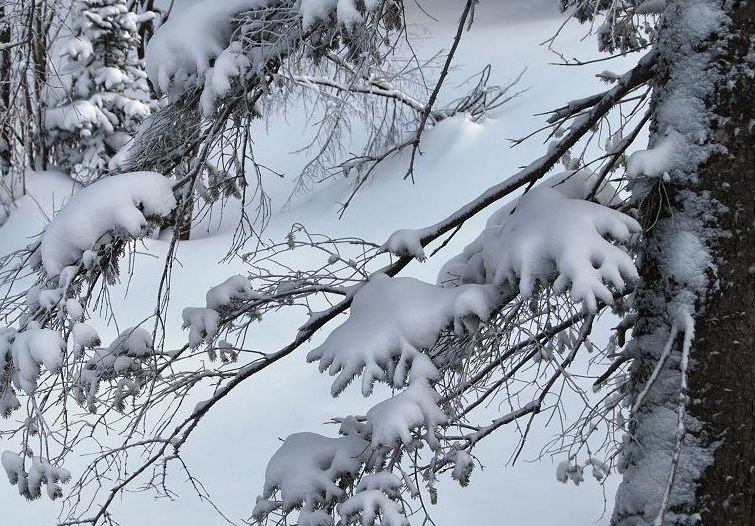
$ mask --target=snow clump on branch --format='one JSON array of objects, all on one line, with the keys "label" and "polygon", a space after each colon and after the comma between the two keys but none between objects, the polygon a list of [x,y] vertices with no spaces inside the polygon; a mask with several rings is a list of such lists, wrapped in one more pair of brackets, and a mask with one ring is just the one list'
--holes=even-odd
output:
[{"label": "snow clump on branch", "polygon": [[[0,337],[0,365],[2,369],[0,376],[0,390],[9,393],[3,396],[2,413],[7,414],[18,406],[18,401],[13,394],[12,385],[19,388],[29,395],[36,391],[42,365],[47,371],[55,373],[59,371],[63,363],[63,352],[65,344],[58,332],[49,329],[29,328],[19,333],[6,328]],[[6,401],[5,396],[11,396]]]},{"label": "snow clump on branch", "polygon": [[[459,283],[493,284],[498,287],[510,286],[524,297],[532,296],[536,283],[553,286],[558,293],[570,290],[573,301],[580,302],[590,311],[596,311],[598,300],[611,304],[613,299],[609,286],[621,291],[627,283],[638,281],[638,273],[630,255],[615,243],[625,244],[642,229],[636,220],[603,204],[595,203],[585,200],[596,183],[594,174],[583,170],[554,176],[533,188],[515,201],[504,206],[491,217],[481,235],[465,248],[463,252],[446,263],[439,274],[438,283],[444,285]],[[599,202],[609,204],[612,193],[605,188],[595,196]]]},{"label": "snow clump on branch", "polygon": [[170,179],[154,172],[137,172],[108,177],[98,181],[75,193],[47,226],[42,236],[40,249],[43,268],[49,276],[57,276],[69,265],[80,263],[85,253],[107,243],[120,236],[141,237],[148,232],[151,220],[158,218],[166,218],[176,206]]},{"label": "snow clump on branch", "polygon": [[266,0],[229,0],[222,2],[206,0],[174,13],[155,33],[148,43],[146,50],[146,68],[148,77],[156,89],[175,99],[203,78],[210,69],[216,58],[229,46],[233,27],[233,17],[243,11],[261,7],[268,3]]},{"label": "snow clump on branch", "polygon": [[187,307],[182,311],[183,328],[189,328],[189,344],[193,349],[204,343],[209,343],[217,334],[221,317],[221,313],[239,305],[240,302],[259,298],[258,294],[254,292],[248,278],[237,274],[227,279],[222,283],[210,289],[206,295],[206,307]]},{"label": "snow clump on branch", "polygon": [[476,326],[475,320],[486,320],[490,314],[492,290],[481,286],[465,286],[449,289],[438,287],[413,278],[393,278],[377,273],[354,295],[349,319],[331,333],[322,345],[311,351],[306,358],[309,362],[319,361],[319,369],[337,376],[332,385],[332,395],[339,395],[357,375],[362,375],[362,393],[366,396],[371,393],[375,381],[383,381],[394,387],[403,388],[409,376],[410,381],[437,378],[437,370],[428,356],[421,352],[434,344],[442,331],[452,324],[459,333],[467,327]]},{"label": "snow clump on branch", "polygon": [[73,393],[76,400],[82,407],[85,403],[88,410],[93,413],[97,411],[97,400],[96,395],[102,382],[108,381],[117,384],[113,397],[112,404],[118,410],[123,410],[123,401],[128,396],[136,396],[153,366],[154,351],[150,332],[140,327],[125,329],[107,348],[96,349],[90,358],[85,363],[74,386]]},{"label": "snow clump on branch", "polygon": [[[280,509],[285,515],[299,508],[298,524],[304,526],[334,525],[331,509],[335,507],[344,524],[375,525],[379,516],[381,526],[405,526],[409,525],[400,501],[403,481],[388,471],[381,471],[385,457],[370,446],[365,425],[351,417],[344,420],[340,429],[341,436],[333,438],[307,432],[290,435],[271,459],[266,470],[263,494],[257,500],[252,517],[260,523],[273,512]],[[360,479],[350,496],[342,487],[342,481]]]},{"label": "snow clump on branch", "polygon": [[[380,7],[381,2],[370,0],[360,2],[353,0],[291,0],[274,2],[270,0],[205,0],[172,15],[150,40],[146,52],[147,75],[154,86],[174,101],[194,86],[202,86],[201,105],[204,116],[212,115],[216,101],[230,93],[232,80],[263,73],[268,61],[285,56],[297,47],[297,39],[304,40],[314,26],[320,23],[350,29],[364,20],[366,14]],[[266,33],[271,40],[260,40],[258,34]],[[276,13],[268,20],[266,13]]]},{"label": "snow clump on branch", "polygon": [[68,482],[71,477],[70,473],[64,468],[52,465],[47,459],[35,456],[31,459],[31,464],[27,472],[24,459],[21,455],[8,451],[3,451],[0,460],[11,484],[18,486],[19,494],[30,500],[38,499],[41,495],[41,487],[45,484],[47,496],[53,500],[62,497],[62,490],[59,484]]}]

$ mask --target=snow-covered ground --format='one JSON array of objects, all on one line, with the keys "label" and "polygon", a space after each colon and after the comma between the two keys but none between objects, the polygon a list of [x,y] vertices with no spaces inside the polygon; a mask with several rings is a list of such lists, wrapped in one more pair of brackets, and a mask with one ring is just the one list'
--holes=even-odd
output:
[{"label": "snow-covered ground", "polygon": [[[338,219],[339,203],[349,196],[352,180],[340,179],[324,183],[286,209],[280,208],[304,157],[288,153],[302,145],[302,130],[295,119],[272,118],[268,128],[261,126],[255,141],[257,154],[268,166],[291,176],[287,182],[274,181],[269,188],[276,209],[265,236],[280,241],[293,223],[303,223],[310,232],[355,236],[381,243],[396,229],[423,227],[438,220],[541,154],[546,147],[534,139],[512,150],[507,139],[521,136],[540,126],[544,118],[531,116],[605,87],[592,75],[606,68],[601,64],[574,69],[547,65],[557,57],[539,44],[554,33],[561,22],[552,0],[480,3],[474,30],[464,37],[453,78],[460,81],[490,63],[494,65],[494,77],[504,84],[526,66],[522,87],[532,88],[479,125],[460,118],[448,119],[426,134],[415,172],[415,184],[403,180],[406,158],[389,160],[358,195],[342,220]],[[225,515],[236,520],[248,518],[262,484],[266,462],[280,444],[279,439],[297,431],[335,432],[321,424],[334,416],[365,412],[370,405],[353,387],[336,400],[330,398],[330,379],[305,362],[306,353],[326,336],[320,333],[317,340],[251,380],[207,416],[185,450],[185,457]],[[448,481],[440,485],[439,505],[429,508],[437,525],[476,524],[581,525],[606,523],[618,478],[614,473],[603,486],[590,479],[578,487],[559,483],[554,474],[560,458],[529,462],[558,428],[536,428],[518,464],[506,466],[517,437],[507,431],[481,445],[478,453],[486,468],[474,472],[471,485],[463,490]],[[182,307],[203,304],[206,290],[245,268],[238,263],[219,263],[231,242],[232,228],[226,224],[181,245],[178,254],[180,266],[173,275],[169,321],[176,330],[168,334],[168,346],[184,342],[187,334],[180,331]],[[173,481],[181,499],[154,501],[147,495],[127,495],[113,512],[124,526],[154,524],[195,526],[224,523],[210,506],[196,498],[180,473]],[[71,194],[73,185],[64,175],[47,172],[29,175],[30,195],[23,198],[0,231],[0,249],[4,252],[28,242],[28,237],[39,232],[52,212]],[[135,262],[135,274],[110,293],[120,328],[138,325],[152,312],[167,242],[150,238]],[[53,523],[57,506],[43,500],[29,504],[16,496],[16,489],[5,483],[0,484],[1,524],[39,526]],[[301,318],[288,314],[258,325],[246,344],[269,352],[290,341]],[[425,263],[413,263],[407,274],[433,282],[441,264],[475,237],[492,209],[469,222],[441,254]],[[437,8],[438,22],[422,19],[426,30],[421,49],[426,53],[449,45],[458,2],[443,2]],[[583,39],[585,28],[570,27],[561,34],[559,46],[567,56],[594,56],[594,39]],[[118,332],[114,326],[99,329],[104,341],[112,340]],[[12,446],[0,440],[0,450]],[[76,477],[76,466],[68,466]]]}]

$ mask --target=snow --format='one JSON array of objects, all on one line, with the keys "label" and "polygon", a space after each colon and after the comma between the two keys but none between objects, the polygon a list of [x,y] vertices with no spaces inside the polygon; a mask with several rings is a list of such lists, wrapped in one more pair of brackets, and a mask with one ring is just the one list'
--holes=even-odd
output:
[{"label": "snow", "polygon": [[71,321],[80,321],[83,319],[84,313],[83,307],[81,305],[76,299],[70,298],[65,301],[65,310],[68,317]]},{"label": "snow", "polygon": [[[490,314],[490,301],[487,296],[491,292],[475,284],[452,289],[439,287],[411,278],[392,278],[377,273],[357,291],[353,299],[348,320],[331,332],[323,344],[306,355],[309,362],[319,361],[319,371],[327,370],[331,376],[337,375],[330,391],[335,395],[340,394],[355,377],[361,374],[363,396],[370,395],[375,381],[381,381],[398,388],[403,387],[408,377],[411,381],[422,378],[435,379],[437,371],[431,360],[422,351],[435,343],[441,331],[455,324],[460,331],[467,316],[486,320]],[[365,341],[364,334],[369,334],[370,338]]]},{"label": "snow", "polygon": [[[144,364],[149,367],[153,356],[152,335],[142,327],[133,327],[125,330],[106,348],[96,348],[84,365],[74,386],[74,396],[78,403],[86,406],[91,412],[95,412],[97,400],[95,396],[102,381],[117,380],[119,386],[112,404],[117,408],[125,396],[138,394],[137,383],[132,380],[142,374]],[[100,337],[86,330],[90,345],[96,345]]]},{"label": "snow", "polygon": [[15,337],[15,331],[8,328],[0,328],[0,416],[7,418],[14,411],[20,407],[20,402],[17,397],[12,384],[15,374],[11,351],[14,337]]},{"label": "snow", "polygon": [[627,161],[627,176],[634,178],[647,177],[662,177],[665,173],[668,178],[668,170],[677,163],[674,162],[673,155],[678,151],[680,138],[678,132],[671,130],[667,136],[663,137],[650,149],[637,151],[631,154]]},{"label": "snow", "polygon": [[[281,498],[283,511],[287,511],[306,503],[305,509],[312,511],[313,505],[322,505],[334,498],[343,495],[343,490],[336,484],[339,478],[348,474],[355,476],[359,471],[369,455],[368,443],[358,436],[326,437],[318,434],[305,432],[294,434],[286,438],[282,446],[272,457],[265,472],[263,499],[269,499],[279,490]],[[265,505],[258,502],[252,515],[258,518]]]},{"label": "snow", "polygon": [[[726,30],[728,20],[720,3],[710,0],[693,0],[674,4],[666,10],[667,30],[657,44],[660,59],[658,74],[669,80],[654,92],[655,120],[649,151],[634,154],[630,159],[631,174],[636,177],[635,198],[641,198],[655,187],[640,179],[641,175],[657,175],[662,169],[663,183],[682,190],[673,193],[674,212],[654,223],[647,255],[659,262],[658,289],[642,291],[643,307],[653,315],[644,333],[635,335],[626,351],[644,357],[637,367],[635,384],[631,386],[634,397],[631,418],[633,422],[632,435],[625,436],[624,457],[619,467],[625,477],[617,493],[613,521],[618,526],[670,523],[693,524],[699,522],[695,510],[696,482],[713,461],[715,444],[709,447],[700,440],[701,422],[686,414],[685,400],[688,360],[697,304],[709,294],[709,277],[716,275],[710,248],[711,240],[721,234],[710,220],[715,205],[704,192],[696,192],[694,187],[699,167],[717,147],[711,137],[715,116],[707,109],[720,75],[715,66],[722,49],[715,43]],[[684,339],[681,347],[677,340],[680,333]],[[646,367],[650,374],[638,374]]]},{"label": "snow", "polygon": [[474,468],[474,459],[469,453],[463,450],[456,450],[449,455],[453,463],[454,467],[451,475],[454,480],[458,481],[460,485],[467,486],[472,472]]},{"label": "snow", "polygon": [[[330,525],[334,523],[330,510],[335,502],[338,514],[345,523],[356,520],[365,525],[373,525],[378,517],[384,526],[409,526],[399,501],[401,488],[405,482],[388,472],[372,472],[379,464],[378,458],[361,435],[360,426],[352,419],[342,425],[341,431],[345,436],[332,438],[313,433],[297,433],[289,436],[270,460],[266,469],[263,493],[257,500],[253,513],[255,520],[262,521],[269,514],[279,508],[285,513],[300,508],[297,525]],[[348,496],[340,486],[339,481],[359,475],[363,469],[363,474],[352,495]],[[281,500],[273,500],[278,495]]]},{"label": "snow", "polygon": [[383,245],[382,250],[389,252],[400,257],[407,256],[411,257],[423,262],[426,258],[420,239],[420,231],[409,229],[402,229],[393,233]]},{"label": "snow", "polygon": [[92,43],[89,39],[83,38],[70,38],[59,48],[59,55],[68,57],[73,60],[82,61],[88,60],[93,53],[93,48]]},{"label": "snow", "polygon": [[[233,18],[247,10],[264,8],[270,4],[270,0],[204,0],[171,15],[166,23],[157,30],[149,42],[146,51],[147,74],[154,87],[174,100],[193,86],[203,86],[200,101],[202,111],[205,116],[212,115],[217,100],[228,94],[233,79],[242,77],[250,70],[259,69],[276,53],[286,55],[286,49],[275,42],[253,43],[253,39],[243,37],[236,41],[238,25]],[[292,38],[292,32],[299,30],[306,31],[319,22],[328,21],[332,16],[348,30],[363,20],[354,0],[303,0],[299,2],[291,1],[289,5],[276,4],[275,8],[281,10],[291,9],[290,22],[283,24],[283,30],[287,33],[279,36],[282,42]],[[379,4],[371,0],[360,4],[367,11],[377,8]],[[301,18],[301,28],[295,23]]]},{"label": "snow", "polygon": [[222,283],[211,288],[206,295],[206,304],[207,308],[217,310],[227,307],[240,300],[248,300],[256,297],[249,279],[241,275],[236,275],[229,278]]},{"label": "snow", "polygon": [[[302,0],[300,10],[303,28],[307,29],[319,21],[327,21],[330,16],[335,12],[337,20],[342,24],[348,27],[360,21],[362,18],[358,11],[354,0]],[[376,2],[372,1],[368,1],[363,3],[368,11],[374,7]]]},{"label": "snow", "polygon": [[[227,0],[220,2],[213,0],[204,0],[174,13],[169,17],[168,22],[159,27],[149,42],[146,51],[146,64],[148,77],[155,88],[175,98],[202,79],[213,61],[230,46],[233,16],[246,10],[264,6],[267,0]],[[210,85],[217,86],[219,73],[214,73]],[[205,105],[210,103],[205,99]]]},{"label": "snow", "polygon": [[486,274],[495,285],[509,284],[517,287],[524,298],[532,296],[536,281],[552,284],[556,293],[569,289],[574,302],[582,302],[587,309],[595,312],[598,299],[610,305],[613,301],[608,285],[622,291],[626,282],[635,283],[639,278],[631,257],[623,250],[607,240],[608,235],[619,242],[628,242],[631,234],[640,232],[641,226],[631,217],[598,204],[565,197],[558,191],[548,188],[536,188],[524,195],[519,201],[516,211],[497,228],[484,232],[482,258]]},{"label": "snow", "polygon": [[86,363],[86,369],[98,372],[98,377],[113,377],[130,372],[137,372],[140,368],[140,362],[150,357],[152,352],[152,337],[150,333],[141,327],[125,329],[107,348],[97,349],[92,356]]},{"label": "snow", "polygon": [[54,373],[58,372],[63,362],[63,355],[65,344],[58,332],[50,329],[28,328],[15,334],[11,349],[12,363],[15,370],[14,379],[16,384],[26,393],[30,395],[36,391],[38,379],[40,375],[40,366],[43,365],[47,371]]},{"label": "snow", "polygon": [[91,250],[118,236],[142,237],[148,228],[148,218],[167,217],[175,206],[175,201],[170,180],[155,172],[134,172],[105,178],[83,189],[72,196],[61,210],[56,214],[43,233],[40,247],[43,266],[48,275],[56,276],[67,266],[79,262],[86,251]]},{"label": "snow", "polygon": [[537,283],[545,285],[552,284],[557,293],[568,289],[574,302],[582,302],[588,310],[595,311],[598,299],[611,305],[613,296],[609,286],[622,291],[627,282],[635,283],[639,277],[631,257],[611,240],[626,244],[632,235],[641,232],[640,224],[631,217],[603,205],[583,200],[590,178],[578,173],[557,176],[555,185],[552,180],[541,183],[522,196],[513,204],[506,205],[492,216],[482,234],[459,255],[448,262],[439,274],[438,283],[443,284],[455,281],[463,283],[491,283],[497,287],[510,286],[526,298],[531,296]]},{"label": "snow", "polygon": [[610,471],[609,466],[604,462],[595,458],[589,457],[583,466],[575,463],[570,460],[565,460],[558,464],[556,471],[556,479],[560,482],[565,484],[569,481],[573,482],[577,486],[584,481],[584,469],[589,466],[593,476],[597,481],[601,481],[607,476]]},{"label": "snow", "polygon": [[3,451],[0,461],[12,485],[13,484],[17,484],[23,475],[23,459],[19,455],[9,451]]},{"label": "snow", "polygon": [[25,471],[24,460],[20,455],[7,450],[2,453],[0,460],[11,484],[18,486],[19,494],[31,500],[41,497],[41,486],[45,485],[47,493],[51,500],[62,496],[62,490],[58,483],[67,483],[70,479],[70,473],[64,468],[52,465],[47,459],[35,456],[31,460],[31,465],[29,471]]},{"label": "snow", "polygon": [[372,407],[367,413],[367,421],[371,434],[371,441],[374,448],[383,445],[392,447],[399,443],[407,445],[414,440],[410,432],[424,425],[426,431],[425,439],[432,446],[438,445],[435,435],[437,426],[445,422],[447,418],[437,404],[439,396],[424,378],[419,378],[411,383],[404,391]]},{"label": "snow", "polygon": [[215,101],[224,96],[230,91],[232,77],[240,78],[252,66],[248,58],[243,55],[241,42],[235,41],[230,43],[228,47],[218,54],[212,67],[206,71],[204,86],[200,100],[202,111],[205,116],[211,116],[215,108]]},{"label": "snow", "polygon": [[216,336],[220,320],[220,316],[217,311],[209,308],[200,308],[188,307],[183,309],[182,315],[183,323],[183,328],[190,328],[188,340],[189,345],[194,349],[203,343],[211,341]]},{"label": "snow", "polygon": [[52,311],[62,299],[62,289],[47,289],[45,290],[39,290],[36,301],[40,308],[47,311]]},{"label": "snow", "polygon": [[121,69],[114,67],[102,67],[97,72],[95,79],[95,83],[100,84],[104,84],[105,88],[109,90],[121,86],[128,78],[126,73]]},{"label": "snow", "polygon": [[182,312],[183,328],[190,328],[188,342],[191,347],[195,348],[202,344],[211,342],[217,334],[220,321],[220,313],[236,305],[243,301],[257,298],[259,296],[253,290],[250,280],[242,275],[236,275],[228,278],[222,283],[211,288],[206,295],[206,307],[185,307]]},{"label": "snow", "polygon": [[667,5],[667,0],[646,0],[638,5],[634,13],[647,15],[650,14],[657,14],[662,12],[666,9]]},{"label": "snow", "polygon": [[[505,222],[516,208],[518,203],[517,197],[495,211],[487,220],[483,234],[479,236],[460,253],[446,262],[439,273],[436,281],[440,285],[451,285],[459,282],[464,283],[484,283],[486,279],[482,255],[485,231],[498,228]],[[566,171],[549,177],[537,185],[537,187],[551,188],[561,193],[566,197],[574,199],[584,199],[588,197],[598,182],[596,175],[588,170],[584,169],[577,171]],[[613,187],[609,184],[602,184],[594,197],[598,203],[608,206],[612,205],[618,197]]]},{"label": "snow", "polygon": [[114,152],[123,145],[141,120],[151,113],[153,106],[142,62],[138,57],[137,44],[139,40],[137,21],[142,18],[130,12],[125,0],[108,0],[96,2],[74,2],[67,11],[67,18],[57,30],[57,38],[51,40],[50,67],[57,74],[48,76],[41,94],[46,104],[45,127],[49,135],[48,146],[58,151],[57,158],[61,167],[70,172],[71,177],[85,183],[100,177]]},{"label": "snow", "polygon": [[57,129],[72,132],[77,132],[82,136],[86,136],[91,135],[93,130],[97,128],[102,128],[111,134],[114,130],[113,125],[100,107],[90,100],[76,100],[67,105],[48,108],[45,113],[45,125],[48,130],[52,130]]},{"label": "snow", "polygon": [[[464,78],[477,66],[494,60],[503,79],[527,63],[531,66],[526,78],[534,91],[496,118],[472,127],[463,119],[453,119],[425,136],[414,187],[400,180],[402,162],[388,163],[365,188],[343,222],[335,219],[336,204],[350,190],[348,179],[321,185],[309,199],[297,201],[289,211],[275,213],[268,235],[277,239],[296,220],[319,232],[357,234],[371,240],[382,241],[396,228],[428,224],[437,218],[439,210],[451,210],[539,152],[537,143],[510,151],[503,140],[530,130],[539,123],[531,114],[598,89],[600,84],[591,84],[588,73],[541,66],[552,58],[536,44],[549,35],[559,20],[525,19],[522,27],[507,25],[512,16],[519,24],[525,11],[542,18],[544,2],[527,2],[509,14],[509,3],[479,4],[478,27],[467,35],[460,50],[464,69],[456,78]],[[318,424],[334,414],[347,414],[360,405],[360,399],[344,395],[337,400],[327,399],[325,381],[294,358],[247,384],[204,419],[191,449],[185,452],[189,462],[210,488],[223,486],[213,497],[222,509],[240,517],[248,517],[249,498],[262,475],[269,455],[281,445],[276,437]],[[504,513],[514,522],[581,524],[595,521],[602,509],[601,488],[583,484],[578,491],[550,483],[552,466],[523,463],[509,470],[493,465],[475,475],[475,483],[462,493],[441,483],[442,496],[437,507],[430,509],[434,517],[448,523],[484,523],[492,513]],[[210,227],[208,237],[181,243],[179,258],[183,271],[174,272],[168,326],[179,327],[182,305],[201,305],[208,287],[247,269],[240,265],[217,264],[233,229],[231,206],[221,228]],[[187,524],[204,524],[217,519],[213,511],[192,497],[190,489],[184,490],[177,503],[162,501],[156,506],[150,497],[131,495],[114,512],[126,521],[158,522],[168,515]],[[126,297],[126,284],[112,288],[113,307],[124,326],[135,325],[152,312],[136,306],[151,303],[162,262],[150,256],[136,255],[135,272]],[[260,132],[255,139],[266,160],[288,174],[296,173],[299,160],[286,154],[294,148],[299,122],[283,122],[283,118],[271,124],[269,139]],[[292,316],[267,319],[250,333],[254,346],[269,351],[284,343],[299,319]],[[25,240],[32,231],[17,226],[22,215],[38,215],[36,204],[26,199],[22,210],[14,211],[9,230],[1,231],[3,247]],[[485,216],[466,225],[438,257],[460,250],[481,227]],[[20,523],[41,524],[9,497],[6,512]],[[433,260],[422,266],[411,264],[408,274],[432,281],[438,265]],[[489,447],[481,443],[480,456],[483,461],[500,454],[500,443],[514,439],[508,435]],[[168,243],[145,238],[143,250],[162,258]],[[537,449],[551,432],[534,427],[531,441]],[[48,193],[34,193],[48,214],[56,208],[47,202]],[[438,47],[447,46],[446,30],[431,35]],[[180,345],[183,340],[179,330],[168,334],[168,344]],[[70,193],[71,182],[61,182],[56,201]],[[287,195],[288,187],[269,186],[274,198]],[[39,503],[39,516],[53,517],[56,510]],[[106,342],[114,328],[96,325]],[[456,4],[448,8],[450,24],[458,16]],[[298,522],[305,525],[304,518],[323,514],[303,511]],[[28,179],[34,184],[49,175],[35,174]],[[549,493],[549,506],[541,506],[543,490]],[[280,410],[271,411],[272,396]],[[501,46],[490,47],[489,42],[501,40]],[[217,429],[227,430],[220,438]],[[550,89],[557,82],[558,93]],[[239,451],[254,451],[240,456]]]},{"label": "snow", "polygon": [[101,343],[100,337],[95,329],[84,323],[75,323],[72,328],[71,332],[73,339],[73,350],[75,356],[80,357],[82,354],[85,348],[95,347]]},{"label": "snow", "polygon": [[374,525],[379,516],[381,526],[408,526],[409,523],[403,512],[403,508],[400,503],[386,496],[385,492],[377,489],[357,489],[357,492],[338,507],[339,514],[346,520],[355,516],[360,516],[360,524],[369,526]]}]

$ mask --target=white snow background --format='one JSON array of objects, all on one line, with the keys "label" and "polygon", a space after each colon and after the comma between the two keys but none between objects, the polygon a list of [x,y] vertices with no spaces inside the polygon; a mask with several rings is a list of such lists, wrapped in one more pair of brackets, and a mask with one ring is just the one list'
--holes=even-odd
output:
[{"label": "white snow background", "polygon": [[[491,62],[495,81],[505,84],[524,67],[528,69],[519,87],[532,88],[479,125],[457,118],[446,120],[424,136],[415,174],[416,184],[404,180],[406,157],[387,161],[358,195],[342,220],[337,219],[339,204],[349,195],[351,180],[338,179],[322,184],[285,210],[280,209],[305,158],[291,153],[304,143],[303,119],[290,110],[287,116],[272,116],[268,126],[260,124],[255,135],[256,153],[263,163],[289,176],[282,182],[269,178],[267,189],[274,199],[274,214],[265,236],[281,242],[292,223],[303,223],[311,233],[357,236],[380,244],[398,228],[417,228],[432,224],[545,152],[546,148],[537,137],[512,150],[507,139],[523,136],[543,124],[545,117],[531,116],[606,88],[594,75],[607,67],[601,63],[578,68],[547,65],[559,58],[539,44],[554,33],[562,22],[554,0],[487,0],[479,3],[474,29],[465,35],[444,98],[454,99],[454,85]],[[363,413],[381,398],[363,399],[354,385],[336,400],[330,397],[330,379],[305,362],[306,353],[327,336],[322,331],[315,341],[254,378],[222,402],[204,420],[184,451],[185,459],[206,486],[220,509],[231,519],[247,519],[262,487],[266,462],[288,434],[305,430],[334,436],[336,427],[323,425],[330,417]],[[485,525],[572,526],[607,524],[618,477],[614,472],[603,487],[590,477],[578,487],[559,483],[554,475],[561,458],[530,462],[559,427],[544,428],[536,425],[520,461],[514,466],[505,465],[516,444],[516,434],[506,430],[482,443],[477,452],[486,469],[475,469],[468,489],[444,479],[439,488],[439,504],[429,508],[437,526],[465,524]],[[223,223],[181,244],[172,284],[168,345],[177,346],[186,341],[187,334],[180,330],[182,307],[203,305],[207,289],[246,269],[241,263],[218,263],[230,244],[234,225],[231,211]],[[181,497],[175,501],[153,499],[149,494],[126,494],[112,511],[122,526],[160,525],[205,526],[225,523],[221,516],[195,496],[182,473],[176,472],[173,488]],[[39,173],[28,176],[29,191],[0,231],[0,251],[5,252],[28,243],[28,238],[40,232],[47,219],[71,195],[72,183],[59,173]],[[134,276],[110,291],[120,330],[137,325],[151,314],[168,241],[145,239],[147,255],[137,255]],[[54,524],[58,505],[45,500],[29,503],[16,495],[16,488],[0,482],[0,525],[37,526]],[[448,48],[462,1],[424,2],[439,22],[414,14],[425,29],[420,51],[427,56],[439,48]],[[247,347],[272,352],[293,338],[303,316],[292,313],[264,320],[249,337]],[[478,234],[486,218],[499,207],[494,206],[467,223],[446,249],[426,263],[413,263],[407,273],[433,283],[442,263],[457,253]],[[557,43],[567,57],[596,57],[594,37],[584,38],[587,28],[569,25]],[[96,326],[105,343],[119,333],[115,327]],[[606,339],[607,318],[597,325],[596,343]],[[66,465],[75,479],[79,466],[72,462]],[[16,444],[0,440],[0,449],[14,449]],[[608,66],[620,74],[627,63]],[[176,10],[191,1],[176,2]]]}]

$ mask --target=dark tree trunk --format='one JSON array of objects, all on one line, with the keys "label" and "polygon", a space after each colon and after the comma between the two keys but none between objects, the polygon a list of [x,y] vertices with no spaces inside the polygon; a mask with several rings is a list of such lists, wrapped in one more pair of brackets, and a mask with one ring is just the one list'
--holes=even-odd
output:
[{"label": "dark tree trunk", "polygon": [[[661,523],[665,526],[755,526],[755,111],[755,2],[748,0],[681,0],[670,3],[667,19],[659,31],[659,62],[655,80],[654,109],[671,97],[680,95],[672,113],[656,112],[651,131],[656,141],[676,132],[696,151],[707,152],[700,160],[674,159],[666,177],[654,183],[649,191],[639,191],[645,235],[640,269],[642,280],[635,303],[638,317],[629,351],[634,354],[630,383],[634,412],[630,420],[629,441],[625,447],[624,480],[618,494],[613,523],[620,526]],[[685,33],[688,20],[681,13],[690,6],[724,10],[729,19],[725,28],[699,41]],[[688,277],[679,268],[679,251],[683,259],[694,260],[697,252],[706,262],[707,272]],[[677,114],[692,112],[712,130],[702,141]],[[709,91],[689,89],[689,82],[703,84],[711,78],[716,82]],[[690,366],[684,367],[684,340],[691,335]],[[679,322],[689,311],[694,333]],[[664,347],[671,342],[671,346],[664,362]],[[688,249],[698,241],[699,251]]]},{"label": "dark tree trunk", "polygon": [[[136,51],[139,59],[145,59],[146,53],[146,47],[149,40],[154,32],[154,26],[152,21],[150,21],[140,25],[138,32],[140,41]],[[137,8],[132,7],[133,12],[142,13],[154,10],[154,0],[141,0]],[[168,19],[165,16],[163,23]]]},{"label": "dark tree trunk", "polygon": [[718,275],[718,288],[706,298],[704,309],[697,321],[694,358],[695,363],[690,376],[691,414],[704,423],[703,439],[717,444],[714,462],[704,473],[697,490],[697,507],[704,525],[751,526],[755,524],[755,75],[755,1],[740,1],[731,10],[733,37],[728,43],[728,68],[732,73],[728,80],[735,80],[734,86],[720,86],[712,103],[717,114],[725,119],[715,134],[716,141],[726,147],[726,152],[711,159],[701,170],[701,186],[709,190],[711,197],[727,207],[716,218],[717,226],[726,233],[717,243],[714,254]]},{"label": "dark tree trunk", "polygon": [[[11,50],[8,48],[4,49],[0,49],[0,171],[6,170],[10,167],[11,161],[12,130],[10,120],[7,114],[10,106],[11,95],[10,90],[10,62]],[[11,36],[10,25],[5,19],[6,14],[4,5],[0,4],[0,43],[10,42]]]}]

